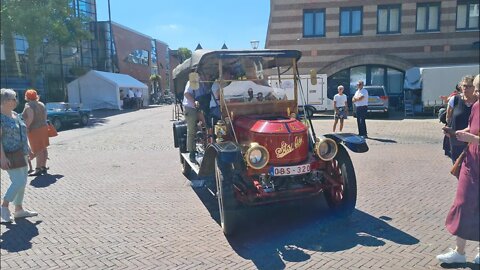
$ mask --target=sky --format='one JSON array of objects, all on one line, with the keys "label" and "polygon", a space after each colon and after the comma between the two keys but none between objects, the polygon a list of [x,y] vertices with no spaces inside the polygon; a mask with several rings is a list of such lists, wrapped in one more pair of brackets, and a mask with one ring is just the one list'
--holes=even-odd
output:
[{"label": "sky", "polygon": [[[172,50],[181,47],[185,47],[193,51],[199,42],[204,49],[220,49],[224,43],[231,49],[251,49],[250,40],[259,40],[259,48],[264,48],[268,24],[270,8],[270,0],[208,0],[204,1],[190,0],[110,0],[111,15],[112,21],[167,43]],[[108,20],[108,0],[97,0],[97,19],[101,21]]]}]

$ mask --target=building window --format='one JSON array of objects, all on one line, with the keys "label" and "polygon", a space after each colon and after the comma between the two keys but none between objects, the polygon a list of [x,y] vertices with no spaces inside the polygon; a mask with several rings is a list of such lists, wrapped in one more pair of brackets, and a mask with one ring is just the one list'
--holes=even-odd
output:
[{"label": "building window", "polygon": [[417,32],[429,32],[440,31],[440,3],[418,3],[417,6],[416,29]]},{"label": "building window", "polygon": [[344,36],[355,35],[362,35],[362,22],[363,14],[362,7],[351,7],[349,8],[341,8],[340,13],[340,35]]},{"label": "building window", "polygon": [[400,29],[401,15],[400,17],[401,9],[401,5],[384,5],[382,6],[378,6],[377,17],[377,33],[381,34],[385,34],[400,33]]},{"label": "building window", "polygon": [[458,1],[457,8],[457,13],[456,30],[470,30],[479,29],[479,5],[478,1]]},{"label": "building window", "polygon": [[325,35],[325,9],[322,9],[318,10],[304,10],[303,17],[303,36],[306,37],[324,37]]},{"label": "building window", "polygon": [[132,51],[126,58],[125,61],[131,63],[143,65],[148,66],[149,64],[149,52],[146,50],[140,49]]}]

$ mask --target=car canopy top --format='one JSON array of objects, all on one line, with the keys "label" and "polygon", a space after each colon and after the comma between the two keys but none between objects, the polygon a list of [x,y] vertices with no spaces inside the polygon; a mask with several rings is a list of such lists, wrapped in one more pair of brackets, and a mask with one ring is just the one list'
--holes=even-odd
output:
[{"label": "car canopy top", "polygon": [[301,52],[296,50],[214,50],[216,51],[208,50],[197,50],[192,53],[192,56],[174,69],[172,73],[174,82],[174,87],[177,97],[182,96],[186,82],[188,81],[188,74],[193,71],[200,72],[207,74],[214,74],[218,73],[218,66],[219,62],[218,59],[233,60],[241,58],[270,58],[275,59],[267,63],[262,67],[265,69],[283,65],[288,66],[292,64],[292,59],[299,60],[301,56]]}]

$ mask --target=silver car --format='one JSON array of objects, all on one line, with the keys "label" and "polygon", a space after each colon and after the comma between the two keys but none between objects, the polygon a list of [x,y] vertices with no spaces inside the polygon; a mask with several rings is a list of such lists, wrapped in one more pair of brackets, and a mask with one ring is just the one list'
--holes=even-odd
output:
[{"label": "silver car", "polygon": [[[388,117],[389,113],[389,99],[387,94],[383,86],[367,86],[363,87],[368,91],[369,96],[368,103],[368,113],[382,113],[383,115]],[[354,114],[355,112],[355,105],[354,107]]]}]

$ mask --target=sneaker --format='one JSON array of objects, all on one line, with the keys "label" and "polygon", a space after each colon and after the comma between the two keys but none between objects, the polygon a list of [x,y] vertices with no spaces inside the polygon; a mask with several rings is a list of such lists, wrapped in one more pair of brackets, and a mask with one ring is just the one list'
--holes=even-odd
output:
[{"label": "sneaker", "polygon": [[2,219],[6,222],[12,222],[11,215],[11,214],[8,208],[6,207],[1,207],[0,211],[1,219]]},{"label": "sneaker", "polygon": [[444,254],[439,255],[436,257],[440,262],[449,264],[454,263],[466,263],[466,256],[459,253],[456,250],[450,249],[450,251]]},{"label": "sneaker", "polygon": [[480,252],[478,253],[477,254],[474,260],[473,261],[474,264],[480,264]]},{"label": "sneaker", "polygon": [[37,212],[25,210],[19,210],[21,211],[16,211],[14,214],[14,218],[23,218],[37,216],[38,214]]}]

